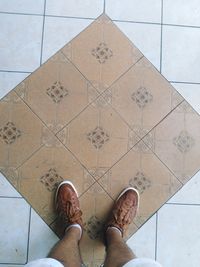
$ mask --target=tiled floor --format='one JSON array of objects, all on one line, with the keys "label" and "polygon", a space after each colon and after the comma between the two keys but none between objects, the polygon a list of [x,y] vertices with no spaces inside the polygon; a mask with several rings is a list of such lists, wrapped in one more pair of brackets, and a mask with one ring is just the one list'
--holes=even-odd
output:
[{"label": "tiled floor", "polygon": [[[172,82],[174,86],[199,113],[200,108],[198,99],[200,95],[200,82],[198,74],[200,56],[198,47],[200,30],[199,25],[200,13],[197,0],[188,1],[170,0],[161,1],[157,0],[146,1],[128,0],[122,2],[117,0],[95,1],[84,1],[84,4],[78,1],[57,1],[50,0],[22,1],[9,0],[0,2],[0,18],[2,29],[0,36],[5,43],[0,49],[0,96],[2,97],[50,56],[75,36],[105,10],[120,28],[138,47],[163,75]],[[168,197],[179,188],[179,181],[172,180],[171,171],[182,182],[187,181],[188,177],[197,173],[183,188],[150,219],[144,225],[128,242],[138,256],[145,256],[158,259],[164,266],[176,267],[197,266],[200,259],[198,251],[200,210],[200,189],[198,167],[199,149],[194,150],[194,139],[198,143],[199,138],[198,115],[184,103],[178,107],[160,124],[147,135],[143,141],[147,144],[141,143],[119,162],[128,173],[121,173],[125,177],[129,177],[127,166],[131,160],[135,162],[134,167],[142,165],[147,174],[146,181],[146,187],[150,176],[157,198],[151,196],[151,190],[144,192],[142,205],[147,207],[141,213],[131,231],[145,221],[146,211],[153,212],[144,200],[148,198],[155,200],[155,211],[157,208],[157,200],[164,201],[165,197],[163,193],[168,192]],[[57,241],[57,237],[21,197],[1,175],[0,184],[0,205],[1,225],[0,230],[2,238],[0,244],[1,249],[0,258],[0,266],[22,266],[26,261],[47,255],[49,248]],[[68,172],[72,178],[74,169],[86,178],[84,185],[74,181],[82,192],[94,183],[93,176],[100,178],[99,182],[108,193],[114,198],[117,191],[123,184],[116,184],[115,180],[121,171],[120,165],[116,165],[111,173],[104,174],[106,169],[102,168],[100,172],[95,172],[90,165],[90,159],[83,158],[81,149],[78,157],[90,170],[92,176],[84,174],[83,168],[71,154],[49,135],[43,124],[37,125],[37,119],[29,112],[23,113],[26,108],[25,104],[14,95],[14,109],[5,105],[7,112],[0,115],[5,121],[10,115],[9,111],[26,114],[24,120],[33,120],[32,130],[18,117],[17,121],[25,132],[34,131],[34,136],[44,133],[42,141],[57,146],[56,150],[63,154],[69,165],[64,162],[59,162],[62,176]],[[35,166],[39,177],[44,176],[43,170],[55,163],[56,153],[52,147],[46,147],[41,143],[33,143],[28,140],[32,136],[26,135],[19,145],[23,146],[23,142],[29,142],[34,146],[24,149],[20,159],[16,157],[15,152],[10,153],[9,161],[16,166],[21,166],[23,160],[31,155],[31,151],[39,151],[30,160],[20,168],[20,175],[26,177],[29,172],[29,166]],[[132,129],[132,119],[134,114],[127,115],[126,109],[119,101],[118,88],[126,84],[126,79],[121,79],[110,88],[116,96],[111,104],[117,113],[112,113],[117,123],[117,117],[122,115],[125,119],[120,128],[125,130],[117,135],[122,138],[128,126]],[[33,110],[38,109],[38,115],[46,125],[52,125],[51,131],[57,132],[62,121],[50,121],[51,116],[46,117],[38,98],[40,93],[32,90],[32,95],[26,95],[25,101]],[[160,121],[159,113],[137,114],[136,118],[142,117],[143,127],[148,121],[149,130]],[[98,105],[105,105],[105,101],[100,98],[81,114],[84,120],[88,119],[93,125],[96,118],[91,117]],[[85,107],[86,100],[84,94],[79,106],[64,110],[66,115],[65,124]],[[112,83],[104,73],[103,77],[104,85],[92,83],[97,90],[92,90],[89,103],[95,99],[101,91]],[[101,186],[93,185],[86,195],[81,196],[83,209],[89,198],[94,199],[94,195],[103,193]],[[162,194],[157,184],[157,174],[149,171],[156,165],[162,175],[165,188]],[[71,145],[65,143],[63,139],[68,132],[68,127],[64,132],[60,132],[58,137],[75,155],[77,148],[75,142],[70,139]],[[102,204],[102,209],[97,212],[94,205],[90,207],[94,214],[101,217],[112,203],[112,199],[106,196],[106,209]],[[167,108],[165,100],[162,105],[163,114],[167,115],[166,111],[176,107],[180,101],[175,100]],[[29,190],[30,177],[25,183],[14,185],[21,187],[21,192],[25,195]],[[75,62],[86,76],[91,74],[80,61]],[[186,138],[189,142],[189,148],[183,148],[179,142],[180,137]],[[180,159],[181,149],[192,149],[193,153],[186,154]],[[140,151],[147,152],[150,146],[158,157]],[[12,169],[7,174],[11,180],[16,177]],[[109,92],[102,98],[109,102],[111,92]],[[170,147],[168,140],[174,138],[174,146]],[[70,125],[70,133],[76,126],[73,121]],[[109,118],[102,114],[105,126]],[[170,170],[160,164],[158,158],[164,162]],[[170,157],[172,153],[178,160],[173,162]],[[99,154],[100,161],[104,167],[104,158]],[[47,214],[46,220],[52,220],[52,214]],[[84,77],[76,78],[84,85]],[[84,126],[79,122],[80,132],[84,130]],[[119,158],[124,149],[120,147],[120,155],[112,155]],[[56,170],[49,168],[50,176]],[[75,73],[67,62],[67,68]],[[145,132],[136,131],[142,137]],[[0,159],[5,162],[6,154]],[[180,150],[173,150],[176,144]],[[132,143],[136,139],[132,133]],[[15,210],[8,215],[7,210]],[[47,158],[46,162],[42,162],[42,158]],[[90,79],[97,79],[93,74]],[[194,17],[193,12],[194,7],[196,11]],[[151,143],[153,135],[155,142]],[[95,197],[97,206],[99,200]],[[70,170],[72,164],[76,166]],[[85,212],[86,218],[90,215]],[[56,65],[56,59],[52,64]]]}]

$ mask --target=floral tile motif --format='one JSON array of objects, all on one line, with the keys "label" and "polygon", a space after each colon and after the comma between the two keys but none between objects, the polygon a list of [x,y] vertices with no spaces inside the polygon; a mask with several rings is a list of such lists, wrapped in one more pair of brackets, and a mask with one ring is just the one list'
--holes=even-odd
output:
[{"label": "floral tile motif", "polygon": [[[8,179],[12,184],[14,179],[14,185],[19,192],[30,202],[33,208],[37,211],[47,224],[51,224],[55,220],[56,216],[54,204],[55,196],[55,192],[58,184],[64,180],[69,180],[73,182],[80,196],[82,194],[94,183],[94,179],[92,177],[72,155],[62,144],[56,145],[60,142],[58,140],[53,142],[51,147],[47,146],[44,144],[36,153],[14,172],[7,172],[6,174]],[[87,180],[85,178],[87,172]]]},{"label": "floral tile motif", "polygon": [[61,52],[58,52],[35,72],[14,89],[17,93],[30,107],[47,126],[47,127],[51,127],[52,132],[56,133],[68,123],[76,116],[92,101],[99,95],[97,91],[68,60]]},{"label": "floral tile motif", "polygon": [[0,170],[4,170],[7,168],[16,168],[25,161],[29,157],[38,149],[43,145],[42,139],[43,135],[42,129],[48,130],[32,111],[30,110],[16,94],[15,92],[11,92],[5,97],[0,101]]},{"label": "floral tile motif", "polygon": [[149,133],[154,135],[154,146],[153,150],[156,155],[162,160],[181,182],[186,183],[200,168],[200,117],[192,107],[185,101],[174,110],[156,127]]},{"label": "floral tile motif", "polygon": [[111,104],[116,111],[120,114],[133,130],[137,129],[136,132],[141,138],[148,132],[179,104],[184,100],[173,87],[160,74],[146,58],[142,58],[141,60],[136,63],[136,64],[107,90],[111,93],[106,93],[112,95],[112,102]]},{"label": "floral tile motif", "polygon": [[[69,133],[64,144],[80,161],[94,177],[101,175],[105,172],[114,164],[130,149],[129,134],[130,130],[128,126],[112,108],[109,104],[106,104],[106,100],[101,96],[84,110],[77,118],[67,125],[67,127],[63,130]],[[131,143],[132,147],[137,141],[136,137]],[[62,131],[57,134],[58,138],[63,135],[63,132]],[[100,172],[96,169],[101,169],[101,172]],[[95,168],[97,171],[93,172]]]},{"label": "floral tile motif", "polygon": [[[139,211],[133,223],[139,227],[152,215],[156,212],[158,208],[170,198],[182,185],[179,181],[158,158],[154,154],[153,152],[148,150],[149,149],[144,149],[145,144],[141,141],[139,142],[144,144],[139,144],[137,149],[132,148],[115,166],[113,166],[109,172],[109,176],[102,177],[99,182],[112,198],[116,199],[123,189],[130,186],[135,188],[139,191],[140,195],[140,206]],[[132,232],[132,229],[126,234],[130,236]]]},{"label": "floral tile motif", "polygon": [[127,38],[117,27],[106,15],[102,15],[94,22],[74,39],[67,45],[61,50],[77,67],[80,71],[101,93],[103,89],[107,88],[117,79],[124,73],[143,56],[141,53]]}]

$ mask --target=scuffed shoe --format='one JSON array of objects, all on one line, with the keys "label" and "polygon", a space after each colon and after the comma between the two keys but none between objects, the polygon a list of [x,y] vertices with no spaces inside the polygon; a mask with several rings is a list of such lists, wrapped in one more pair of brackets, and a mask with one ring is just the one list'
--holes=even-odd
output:
[{"label": "scuffed shoe", "polygon": [[105,226],[105,230],[107,231],[108,227],[114,227],[118,229],[119,229],[123,236],[129,225],[133,220],[136,215],[139,205],[139,195],[138,191],[134,188],[133,187],[129,187],[125,189],[124,189],[115,202],[109,218]]}]

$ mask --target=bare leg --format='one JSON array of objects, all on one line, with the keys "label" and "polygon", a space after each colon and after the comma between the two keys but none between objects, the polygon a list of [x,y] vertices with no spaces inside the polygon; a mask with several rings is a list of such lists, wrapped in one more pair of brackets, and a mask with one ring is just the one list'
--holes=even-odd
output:
[{"label": "bare leg", "polygon": [[128,262],[136,257],[132,251],[127,245],[123,239],[120,233],[116,229],[108,228],[106,233],[107,247],[106,246],[107,253],[104,265],[106,267],[121,267]]},{"label": "bare leg", "polygon": [[59,261],[66,267],[80,267],[81,265],[81,260],[79,248],[78,243],[79,243],[80,235],[80,230],[74,226],[67,231],[66,232],[64,236],[56,245],[52,250],[49,255],[49,257],[53,258]]}]

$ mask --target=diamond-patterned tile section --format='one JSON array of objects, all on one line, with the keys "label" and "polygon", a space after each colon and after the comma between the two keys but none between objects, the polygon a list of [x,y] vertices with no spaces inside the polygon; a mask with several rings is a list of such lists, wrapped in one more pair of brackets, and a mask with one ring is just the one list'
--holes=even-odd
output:
[{"label": "diamond-patterned tile section", "polygon": [[112,95],[112,105],[114,109],[118,112],[134,131],[141,137],[145,135],[169,113],[180,103],[184,100],[182,97],[160,74],[146,58],[142,58],[141,60],[136,63],[133,67],[108,89],[108,94]]},{"label": "diamond-patterned tile section", "polygon": [[[101,178],[97,175],[101,175],[105,172],[123,156],[130,148],[129,136],[130,130],[128,126],[112,108],[101,95],[100,97],[84,110],[77,118],[67,125],[67,127],[57,135],[59,138],[63,136],[63,131],[68,133],[64,143],[67,148],[73,153],[95,178]],[[136,137],[131,143],[132,147],[137,141]],[[104,102],[103,106],[98,104]],[[101,168],[101,172],[97,171]],[[133,137],[136,134],[132,133]]]},{"label": "diamond-patterned tile section", "polygon": [[[154,152],[183,183],[187,182],[200,168],[200,118],[198,113],[185,101],[174,110],[156,127],[150,132],[154,137],[154,147],[152,148]],[[143,142],[146,142],[145,138]]]},{"label": "diamond-patterned tile section", "polygon": [[30,107],[47,126],[49,128],[55,133],[56,133],[68,123],[76,116],[92,101],[98,96],[98,92],[68,60],[61,52],[58,52],[37,70],[18,86],[14,89],[17,93]]},{"label": "diamond-patterned tile section", "polygon": [[100,238],[103,226],[114,200],[126,186],[134,186],[139,190],[141,197],[139,214],[131,225],[125,238],[129,237],[179,189],[200,167],[200,117],[129,40],[125,37],[108,17],[102,15],[83,32],[81,33],[37,70],[0,101],[0,170],[15,187],[28,201],[48,225],[58,233],[56,226],[57,222],[54,205],[55,189],[60,182],[66,179],[73,182],[79,193],[80,201],[84,216],[84,232],[81,248],[84,261],[88,267],[99,265],[103,262],[105,251]]},{"label": "diamond-patterned tile section", "polygon": [[94,182],[93,178],[62,144],[58,141],[52,140],[57,137],[52,137],[51,146],[49,141],[42,147],[29,159],[13,173],[6,173],[9,181],[14,184],[15,188],[30,202],[32,206],[45,221],[47,224],[51,224],[56,218],[55,207],[55,192],[58,184],[64,180],[70,180],[76,187],[80,195],[86,191]]},{"label": "diamond-patterned tile section", "polygon": [[[132,148],[117,164],[112,167],[108,173],[99,180],[99,182],[112,198],[115,199],[124,188],[130,186],[134,187],[138,189],[140,193],[140,206],[138,214],[133,222],[139,227],[152,215],[156,212],[158,208],[170,198],[182,185],[179,181],[158,158],[154,154],[153,152],[146,147],[144,150],[145,145],[142,140],[141,143]],[[127,233],[130,237],[131,232]]]},{"label": "diamond-patterned tile section", "polygon": [[141,53],[127,38],[117,27],[106,15],[102,15],[94,22],[67,45],[61,50],[77,67],[83,74],[98,90],[102,92],[106,88],[107,88],[117,79],[124,73],[143,56]]}]

